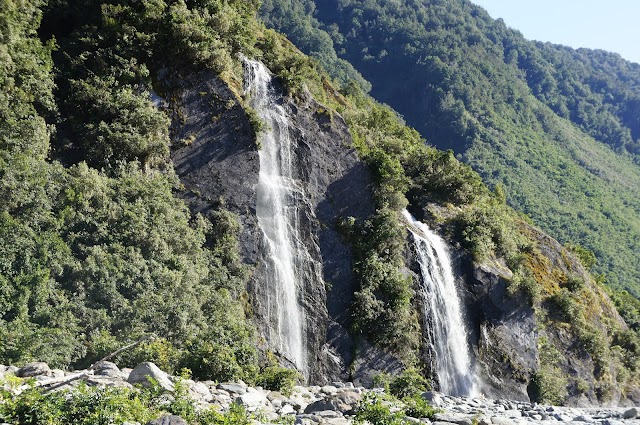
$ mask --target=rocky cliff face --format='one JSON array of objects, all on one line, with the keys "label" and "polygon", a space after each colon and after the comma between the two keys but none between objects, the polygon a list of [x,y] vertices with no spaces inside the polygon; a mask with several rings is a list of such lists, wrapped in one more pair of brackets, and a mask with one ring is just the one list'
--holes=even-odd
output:
[{"label": "rocky cliff face", "polygon": [[[605,363],[608,348],[603,345],[615,330],[625,330],[626,326],[602,288],[596,284],[577,258],[555,240],[532,226],[522,223],[523,231],[532,239],[532,248],[526,264],[534,276],[538,293],[532,301],[531,295],[521,291],[510,290],[514,276],[503,260],[495,257],[477,262],[454,240],[448,239],[450,252],[471,333],[470,338],[478,368],[478,373],[483,383],[482,394],[492,398],[507,398],[527,401],[535,397],[542,379],[555,379],[556,388],[564,403],[580,406],[636,402],[633,393],[624,395],[617,377],[616,360]],[[567,317],[559,304],[565,295],[583,298],[586,307],[576,310],[576,316],[583,314],[585,319]],[[409,243],[406,261],[418,285],[421,278],[415,256]],[[422,360],[428,365],[434,363],[433,350],[426,335],[423,339]],[[442,208],[431,204],[428,208],[441,216],[447,212]],[[428,333],[429,318],[420,317],[424,333]],[[419,308],[424,301],[418,297],[415,301]],[[440,228],[440,233],[446,237],[446,228]],[[581,320],[589,321],[586,325]]]},{"label": "rocky cliff face", "polygon": [[[342,118],[306,95],[298,101],[283,97],[282,104],[291,120],[298,179],[302,184],[305,196],[298,213],[303,241],[313,261],[320,269],[324,281],[321,285],[310,275],[302,278],[302,304],[306,317],[306,334],[310,368],[308,381],[320,383],[345,377],[352,358],[353,342],[346,331],[350,325],[349,309],[355,285],[351,262],[351,249],[342,239],[337,229],[338,219],[349,217],[364,218],[372,212],[372,183],[368,167],[356,156],[348,129]],[[263,305],[266,249],[264,238],[256,219],[256,188],[259,170],[258,150],[255,132],[238,99],[224,82],[210,74],[197,74],[177,84],[172,97],[174,151],[172,156],[176,171],[185,188],[184,195],[194,211],[205,213],[221,204],[238,216],[241,224],[240,247],[244,262],[254,267],[248,287],[255,321],[262,335],[267,335],[264,319],[268,306]]]},{"label": "rocky cliff face", "polygon": [[[403,367],[396,358],[350,335],[352,297],[357,288],[352,269],[352,251],[337,229],[339,219],[351,216],[361,220],[373,213],[372,180],[368,168],[356,155],[348,128],[342,118],[306,94],[295,100],[282,96],[280,101],[292,123],[291,137],[295,142],[296,174],[304,189],[304,202],[299,211],[303,242],[322,277],[321,282],[311,276],[303,277],[301,303],[305,311],[308,382],[319,383],[350,379],[368,386],[377,371],[397,372]],[[204,214],[221,206],[236,214],[241,224],[240,249],[244,262],[253,268],[248,288],[252,313],[266,348],[270,350],[266,320],[268,306],[264,305],[265,243],[256,215],[256,188],[260,166],[255,131],[241,102],[225,82],[211,74],[197,74],[174,83],[168,104],[173,114],[173,163],[184,188],[183,194],[193,210]],[[577,341],[574,333],[562,331],[563,326],[550,326],[544,317],[554,308],[548,297],[537,305],[521,292],[511,293],[508,289],[513,276],[502,259],[493,258],[476,264],[467,252],[449,240],[459,292],[463,295],[463,307],[470,326],[470,338],[479,372],[484,384],[483,393],[491,397],[530,400],[532,383],[543,367],[539,346],[542,337],[563,354],[557,366],[564,374],[585,380],[588,388],[578,389],[568,383],[569,404],[594,403],[602,400],[602,379],[607,379],[608,400],[617,401],[621,395],[615,389],[615,371],[612,366],[605,371]],[[553,281],[558,290],[569,277],[580,277],[596,306],[595,327],[606,334],[607,328],[597,314],[611,318],[619,326],[625,326],[600,288],[593,284],[585,269],[555,241],[537,230],[528,230],[545,265],[535,277],[538,282]],[[421,358],[426,365],[433,364],[433,352],[428,343],[428,318],[421,317],[424,333]],[[421,271],[409,247],[406,261],[408,274],[418,283]],[[422,300],[416,296],[415,303],[419,312]]]}]

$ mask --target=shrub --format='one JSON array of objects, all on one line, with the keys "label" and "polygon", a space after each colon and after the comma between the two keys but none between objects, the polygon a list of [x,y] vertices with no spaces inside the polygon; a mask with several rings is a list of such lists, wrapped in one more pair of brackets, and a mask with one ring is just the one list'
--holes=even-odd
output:
[{"label": "shrub", "polygon": [[286,395],[290,395],[293,388],[301,377],[300,373],[294,370],[278,366],[268,366],[257,377],[256,384],[268,390],[279,391]]},{"label": "shrub", "polygon": [[430,388],[428,381],[424,378],[418,370],[414,368],[407,368],[399,375],[391,379],[389,386],[389,390],[392,395],[401,399],[407,397],[412,397],[420,394]]},{"label": "shrub", "polygon": [[403,412],[399,411],[392,413],[390,409],[390,403],[384,399],[382,395],[371,392],[367,393],[366,392],[356,407],[356,413],[354,421],[355,424],[363,424],[367,422],[376,425],[400,425],[404,423],[403,418]]},{"label": "shrub", "polygon": [[402,400],[405,405],[405,412],[408,416],[416,418],[427,418],[433,421],[435,414],[439,411],[433,407],[424,399],[418,394],[413,394],[415,395],[404,397]]}]

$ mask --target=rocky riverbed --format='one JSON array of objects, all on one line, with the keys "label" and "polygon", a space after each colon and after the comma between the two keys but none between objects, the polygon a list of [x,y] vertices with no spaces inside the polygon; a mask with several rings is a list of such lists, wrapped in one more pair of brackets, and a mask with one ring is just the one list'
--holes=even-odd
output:
[{"label": "rocky riverbed", "polygon": [[[241,405],[255,416],[255,424],[268,423],[321,424],[341,425],[352,423],[359,403],[367,392],[383,393],[381,388],[368,389],[349,383],[336,382],[332,385],[318,386],[295,386],[289,395],[249,386],[242,382],[218,383],[211,381],[201,381],[183,380],[196,407],[204,409],[212,407],[221,411],[227,411],[233,403]],[[579,408],[540,405],[534,403],[478,398],[453,397],[435,392],[426,392],[421,395],[440,411],[431,419],[404,417],[406,423],[431,423],[437,425],[507,425],[542,424],[554,425],[567,424],[596,424],[609,425],[640,424],[640,408],[604,407]],[[115,364],[105,361],[97,364],[90,370],[67,372],[50,368],[47,364],[39,362],[29,364],[20,368],[0,365],[0,383],[9,375],[35,379],[36,385],[55,390],[72,389],[82,382],[92,386],[113,386],[131,388],[138,384],[148,385],[150,377],[169,393],[174,390],[178,378],[170,376],[151,363],[142,363],[134,369],[119,369]],[[181,417],[167,415],[144,425],[187,425]],[[393,411],[397,407],[389,402],[389,408]],[[21,387],[13,387],[18,393]],[[142,425],[132,423],[126,425]]]}]

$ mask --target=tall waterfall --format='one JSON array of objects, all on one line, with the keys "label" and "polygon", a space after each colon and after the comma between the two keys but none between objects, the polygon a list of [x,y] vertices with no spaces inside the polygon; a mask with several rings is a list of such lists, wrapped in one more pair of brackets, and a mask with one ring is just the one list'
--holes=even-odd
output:
[{"label": "tall waterfall", "polygon": [[430,317],[433,342],[436,358],[436,369],[441,391],[447,394],[458,396],[475,396],[478,391],[478,384],[471,358],[465,323],[461,311],[460,300],[457,293],[450,259],[444,241],[424,224],[416,220],[406,209],[403,214],[409,225],[414,241],[422,276],[423,283],[421,289],[425,300],[424,305],[424,317]]},{"label": "tall waterfall", "polygon": [[267,127],[259,136],[261,147],[259,152],[260,166],[257,194],[256,212],[259,225],[263,232],[269,249],[269,257],[267,263],[267,280],[266,284],[269,339],[270,343],[302,371],[306,372],[305,331],[304,312],[299,299],[301,280],[300,274],[309,256],[301,239],[298,216],[298,208],[303,198],[303,190],[294,175],[296,161],[291,131],[290,121],[285,110],[278,102],[278,96],[273,88],[271,75],[264,65],[259,62],[245,59],[245,92],[254,108]]}]

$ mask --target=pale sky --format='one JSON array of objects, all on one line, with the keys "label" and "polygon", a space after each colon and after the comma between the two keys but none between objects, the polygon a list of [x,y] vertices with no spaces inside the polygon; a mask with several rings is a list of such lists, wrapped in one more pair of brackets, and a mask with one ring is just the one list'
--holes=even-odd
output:
[{"label": "pale sky", "polygon": [[486,9],[493,18],[502,18],[509,27],[519,30],[527,39],[551,42],[555,44],[561,44],[576,48],[582,47],[605,50],[618,53],[624,58],[633,62],[640,63],[640,0],[470,0],[474,3]]}]

